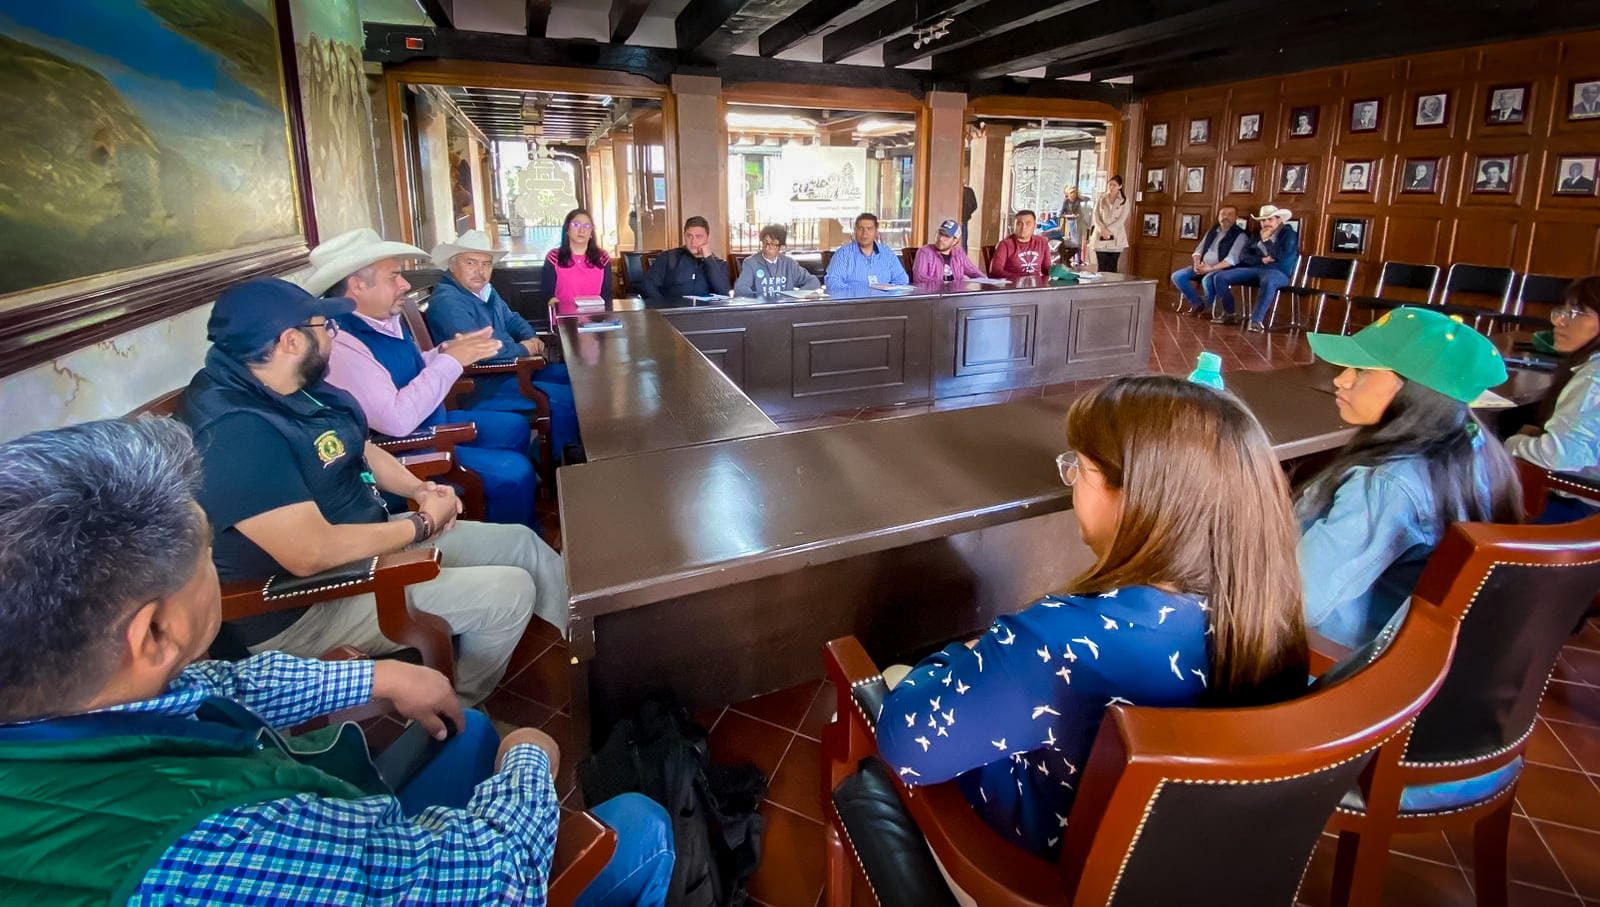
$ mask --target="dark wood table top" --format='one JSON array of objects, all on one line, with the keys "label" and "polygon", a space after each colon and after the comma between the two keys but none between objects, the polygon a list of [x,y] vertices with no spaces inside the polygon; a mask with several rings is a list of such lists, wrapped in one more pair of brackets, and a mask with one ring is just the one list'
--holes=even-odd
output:
[{"label": "dark wood table top", "polygon": [[637,453],[777,433],[780,428],[658,313],[651,311],[613,312],[602,317],[622,323],[620,329],[598,332],[580,332],[577,326],[587,318],[557,318],[556,328],[571,378],[585,454],[593,462]]},{"label": "dark wood table top", "polygon": [[[750,438],[562,468],[559,474],[564,550],[572,604],[591,616],[836,560],[1065,509],[1071,495],[1058,476],[1053,457],[1065,448],[1064,416],[1069,400],[1033,398],[1004,404]],[[1236,373],[1229,387],[1259,415],[1284,460],[1340,446],[1353,430],[1339,422],[1330,395],[1262,373]]]}]

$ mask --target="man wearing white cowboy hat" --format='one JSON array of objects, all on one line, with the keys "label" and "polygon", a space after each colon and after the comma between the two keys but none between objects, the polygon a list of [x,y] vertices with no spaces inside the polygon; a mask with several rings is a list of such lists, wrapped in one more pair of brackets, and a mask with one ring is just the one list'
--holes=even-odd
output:
[{"label": "man wearing white cowboy hat", "polygon": [[329,359],[328,382],[352,395],[362,408],[372,432],[396,438],[446,422],[472,422],[478,430],[475,441],[456,450],[461,464],[481,476],[484,486],[487,522],[534,525],[533,497],[537,484],[529,454],[529,429],[526,419],[517,413],[482,410],[445,410],[443,400],[466,366],[497,355],[500,345],[486,329],[458,336],[423,353],[401,315],[403,295],[411,289],[401,272],[405,260],[426,257],[420,248],[382,240],[375,231],[364,227],[330,238],[311,252],[311,270],[300,281],[308,291],[352,301],[356,310],[335,316],[339,327]]},{"label": "man wearing white cowboy hat", "polygon": [[1265,317],[1279,289],[1290,284],[1299,256],[1299,241],[1297,232],[1286,222],[1293,217],[1290,209],[1267,205],[1263,206],[1254,217],[1261,223],[1260,236],[1247,243],[1240,265],[1217,274],[1213,281],[1217,298],[1222,304],[1223,314],[1212,320],[1221,323],[1236,323],[1232,286],[1243,284],[1258,286],[1256,305],[1246,330],[1263,333]]},{"label": "man wearing white cowboy hat", "polygon": [[[497,355],[504,358],[542,354],[545,348],[531,325],[508,306],[489,281],[494,266],[507,252],[491,248],[490,239],[480,230],[469,230],[453,242],[441,242],[432,250],[432,263],[447,271],[433,290],[425,316],[431,332],[438,338],[490,329],[492,337],[500,342]],[[568,445],[578,442],[578,428],[569,375],[564,364],[551,364],[537,371],[533,384],[547,394],[550,403],[552,444],[557,461],[561,459]],[[523,395],[512,375],[499,378],[477,378],[477,391],[468,402],[470,408],[530,413],[535,405]]]}]

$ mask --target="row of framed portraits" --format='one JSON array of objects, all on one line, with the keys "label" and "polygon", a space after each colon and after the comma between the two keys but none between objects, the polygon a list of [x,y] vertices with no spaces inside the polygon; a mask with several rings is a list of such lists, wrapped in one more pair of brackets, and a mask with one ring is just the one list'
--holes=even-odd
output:
[{"label": "row of framed portraits", "polygon": [[[1487,125],[1512,125],[1524,123],[1531,104],[1532,83],[1492,86],[1486,95],[1483,122]],[[1440,91],[1417,95],[1411,115],[1413,128],[1442,128],[1448,125],[1453,112],[1453,91]],[[1570,85],[1570,102],[1566,115],[1568,121],[1600,120],[1600,78],[1573,79]],[[1376,133],[1382,128],[1385,102],[1382,98],[1352,100],[1348,114],[1348,133]],[[1287,124],[1287,136],[1292,139],[1316,137],[1319,130],[1320,106],[1309,105],[1290,108]],[[1234,131],[1235,142],[1253,142],[1262,140],[1263,112],[1251,112],[1237,115]],[[1214,134],[1212,117],[1196,117],[1188,120],[1188,145],[1210,145]],[[1157,122],[1150,125],[1149,144],[1151,148],[1165,148],[1171,139],[1169,122]]]},{"label": "row of framed portraits", "polygon": [[[1282,164],[1275,186],[1258,186],[1258,164],[1237,164],[1229,166],[1226,194],[1254,194],[1259,188],[1277,195],[1304,195],[1310,182],[1310,162],[1290,162]],[[1600,177],[1600,154],[1558,155],[1551,188],[1552,195],[1595,198]],[[1511,194],[1519,177],[1520,155],[1479,155],[1474,158],[1469,191],[1473,194]],[[1403,159],[1398,190],[1400,194],[1436,194],[1440,188],[1445,159],[1440,157],[1416,157]],[[1375,188],[1380,161],[1372,159],[1352,159],[1341,162],[1336,188],[1337,193],[1370,194]],[[1198,165],[1177,167],[1182,178],[1175,194],[1206,194],[1209,167]],[[1146,166],[1143,191],[1152,194],[1167,194],[1171,188],[1168,171],[1175,165]]]},{"label": "row of framed portraits", "polygon": [[[1366,251],[1368,238],[1371,231],[1371,221],[1367,218],[1350,217],[1332,219],[1329,229],[1329,248],[1334,252],[1348,254],[1361,254]],[[1199,240],[1206,227],[1203,215],[1196,213],[1183,213],[1178,215],[1178,241]],[[1162,215],[1158,212],[1144,212],[1142,216],[1141,235],[1148,238],[1159,238],[1162,230]],[[1287,225],[1303,235],[1301,218],[1286,221]]]}]

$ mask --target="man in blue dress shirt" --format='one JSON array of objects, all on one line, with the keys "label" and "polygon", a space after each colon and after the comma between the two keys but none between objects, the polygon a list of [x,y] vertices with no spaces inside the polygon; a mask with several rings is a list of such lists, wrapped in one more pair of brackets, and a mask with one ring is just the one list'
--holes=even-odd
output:
[{"label": "man in blue dress shirt", "polygon": [[864,288],[877,285],[903,285],[910,282],[898,254],[886,245],[877,241],[878,219],[873,213],[861,213],[855,220],[853,240],[835,251],[827,268],[825,282],[830,292],[845,287]]}]

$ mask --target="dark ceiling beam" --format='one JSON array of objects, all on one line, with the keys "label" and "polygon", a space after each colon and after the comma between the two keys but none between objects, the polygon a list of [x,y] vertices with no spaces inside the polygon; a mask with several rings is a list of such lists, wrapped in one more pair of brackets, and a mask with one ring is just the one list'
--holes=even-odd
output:
[{"label": "dark ceiling beam", "polygon": [[1127,103],[1132,95],[1127,87],[1081,82],[1069,82],[1003,77],[995,79],[975,81],[965,87],[969,98],[992,97],[996,96],[1047,99],[1062,99],[1098,101],[1117,106]]},{"label": "dark ceiling beam", "polygon": [[435,27],[444,29],[453,28],[453,0],[417,0],[418,5]]},{"label": "dark ceiling beam", "polygon": [[620,44],[625,43],[635,30],[641,19],[650,6],[650,0],[611,0],[608,18],[608,32],[612,43]]},{"label": "dark ceiling beam", "polygon": [[806,0],[691,0],[675,19],[676,47],[684,59],[716,63],[732,55],[735,50],[756,39],[761,32],[785,18],[805,4]]},{"label": "dark ceiling beam", "polygon": [[[933,84],[926,74],[908,70],[896,70],[865,66],[843,66],[740,55],[734,55],[723,60],[717,68],[717,74],[722,78],[724,85],[747,82],[778,82],[812,85],[890,89],[904,92],[919,99]],[[958,92],[962,88],[947,88]]]},{"label": "dark ceiling beam", "polygon": [[869,15],[889,0],[812,0],[760,34],[758,45],[760,56],[771,57],[783,52],[822,32],[839,17],[853,10],[858,10]]},{"label": "dark ceiling beam", "polygon": [[552,0],[526,0],[525,15],[526,34],[531,37],[542,38],[546,36],[548,23],[552,5]]},{"label": "dark ceiling beam", "polygon": [[916,25],[943,17],[959,15],[979,6],[985,0],[896,0],[888,5],[824,36],[822,59],[824,63],[836,63],[870,46],[910,32]]},{"label": "dark ceiling beam", "polygon": [[[417,58],[472,60],[521,64],[584,67],[632,73],[666,85],[679,65],[677,54],[668,49],[458,30],[439,30],[364,21],[365,42],[363,57],[366,61],[394,64]],[[406,50],[405,39],[422,37],[426,48],[419,52]]]},{"label": "dark ceiling beam", "polygon": [[[936,53],[933,66],[935,72],[985,79],[1077,58],[1085,58],[1238,21],[1240,16],[1281,14],[1284,5],[1273,0],[1219,0],[1204,4],[1192,4],[1183,0],[1131,0],[1124,2],[1094,5],[1073,13],[1048,19],[1030,28],[991,37],[954,52]],[[1063,55],[1063,46],[1069,47],[1072,53]]]},{"label": "dark ceiling beam", "polygon": [[883,48],[883,61],[886,66],[901,66],[938,53],[946,53],[1011,30],[1035,25],[1050,18],[1072,12],[1094,4],[1113,0],[1011,0],[1011,2],[992,3],[955,17],[945,37],[918,48],[913,46],[917,42],[916,35],[905,34],[888,41]]}]

